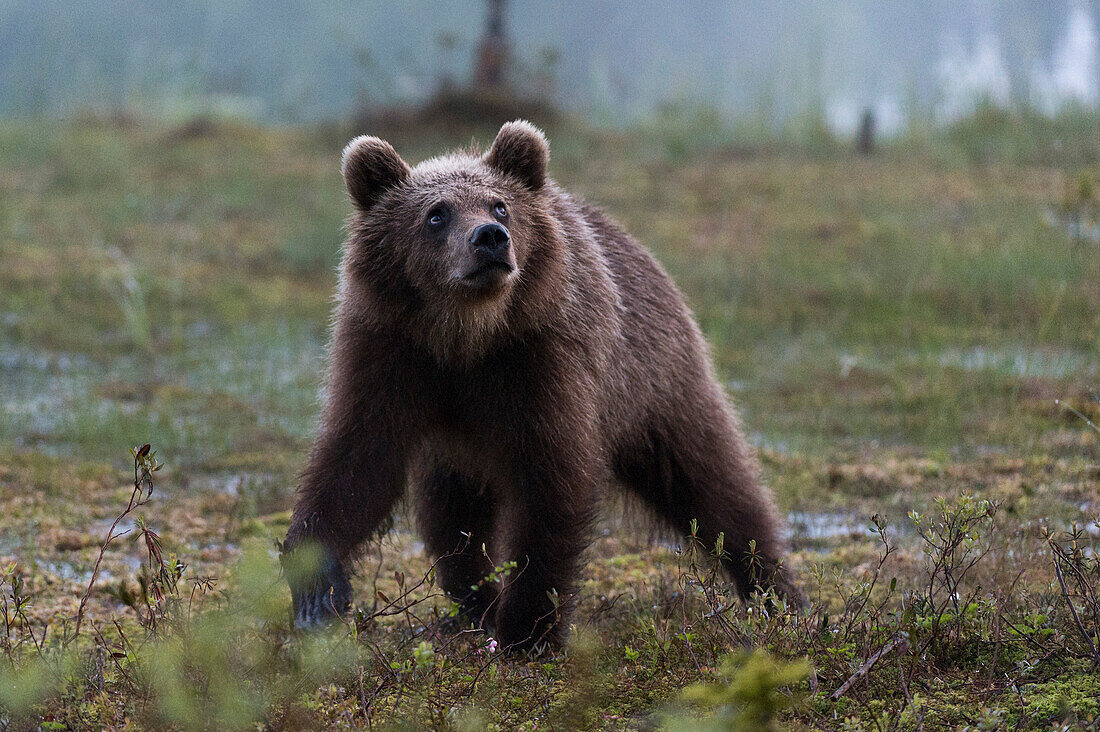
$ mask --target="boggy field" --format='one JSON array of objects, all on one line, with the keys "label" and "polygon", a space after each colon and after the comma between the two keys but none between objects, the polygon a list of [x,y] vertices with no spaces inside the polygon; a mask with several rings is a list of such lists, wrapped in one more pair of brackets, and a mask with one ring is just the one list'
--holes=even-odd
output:
[{"label": "boggy field", "polygon": [[[1100,260],[1092,170],[980,162],[948,143],[900,144],[863,159],[836,148],[812,153],[687,145],[656,132],[599,133],[567,126],[551,130],[551,172],[564,186],[600,204],[656,253],[688,295],[790,525],[793,567],[814,604],[802,615],[765,600],[747,607],[736,602],[708,559],[716,548],[653,534],[635,512],[625,521],[615,501],[591,553],[572,642],[561,656],[529,659],[501,655],[490,638],[453,620],[418,540],[402,518],[358,566],[356,616],[328,634],[294,634],[276,555],[315,416],[345,203],[338,152],[356,128],[266,129],[198,120],[177,127],[118,120],[0,126],[0,608],[0,728],[270,728],[725,729],[1059,729],[1095,725],[1100,717],[1100,569],[1096,559],[1100,464],[1100,362]],[[415,161],[471,139],[409,129],[392,141]],[[127,451],[151,442],[156,461]],[[506,581],[514,568],[502,562],[492,581]]]}]

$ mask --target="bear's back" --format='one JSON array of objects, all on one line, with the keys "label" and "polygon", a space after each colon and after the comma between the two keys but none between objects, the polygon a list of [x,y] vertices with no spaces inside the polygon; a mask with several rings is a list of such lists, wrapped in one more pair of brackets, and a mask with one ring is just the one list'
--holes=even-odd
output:
[{"label": "bear's back", "polygon": [[707,349],[701,333],[681,292],[653,255],[598,207],[579,202],[579,213],[593,233],[598,252],[611,275],[620,339],[612,357],[608,383],[607,405],[609,426],[631,424],[668,409],[685,379],[702,386],[713,381],[707,366]]}]

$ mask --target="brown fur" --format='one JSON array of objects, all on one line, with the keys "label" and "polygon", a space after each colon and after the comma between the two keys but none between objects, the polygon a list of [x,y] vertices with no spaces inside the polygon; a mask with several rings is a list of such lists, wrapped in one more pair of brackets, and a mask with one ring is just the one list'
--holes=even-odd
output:
[{"label": "brown fur", "polygon": [[[504,125],[488,154],[454,153],[409,168],[386,142],[359,137],[346,148],[343,170],[356,208],[349,222],[332,343],[325,406],[287,539],[290,550],[312,540],[325,550],[321,570],[291,580],[299,625],[311,625],[347,608],[351,596],[343,566],[390,515],[410,479],[426,546],[440,558],[439,581],[475,621],[483,621],[506,646],[527,647],[564,638],[597,500],[612,482],[622,483],[681,534],[697,519],[699,538],[710,547],[723,531],[729,572],[743,595],[771,583],[798,604],[802,599],[779,564],[784,551],[772,497],[760,483],[755,458],[711,369],[704,341],[679,291],[652,256],[602,213],[569,195],[546,177],[548,146],[541,132],[523,121]],[[507,262],[485,275],[472,275],[479,253],[467,240],[475,227],[498,221],[511,239]],[[515,560],[519,565],[503,586],[470,591],[491,569],[481,547],[496,561]],[[449,208],[445,231],[434,231],[426,221],[441,202]],[[764,574],[754,577],[746,557],[752,539]],[[500,201],[508,207],[505,219],[494,206]]]}]

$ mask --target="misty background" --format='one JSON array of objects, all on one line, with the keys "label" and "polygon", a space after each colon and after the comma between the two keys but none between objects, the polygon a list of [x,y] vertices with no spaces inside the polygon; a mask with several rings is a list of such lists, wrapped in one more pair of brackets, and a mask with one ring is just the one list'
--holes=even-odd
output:
[{"label": "misty background", "polygon": [[[1092,108],[1098,104],[1098,3],[1074,0],[944,1],[809,0],[669,3],[657,0],[545,2],[514,0],[508,4],[506,29],[512,44],[514,83],[600,124],[626,124],[670,105],[707,107],[730,119],[750,119],[778,129],[797,117],[815,116],[836,133],[853,133],[864,109],[874,110],[879,132],[894,135],[913,122],[945,122],[968,114],[982,101],[1005,107],[1027,106],[1053,115],[1068,104]],[[344,118],[360,109],[423,101],[445,84],[467,82],[485,22],[484,2],[283,0],[102,1],[0,0],[0,114],[28,117],[125,110],[163,118],[205,113],[280,123]]]}]

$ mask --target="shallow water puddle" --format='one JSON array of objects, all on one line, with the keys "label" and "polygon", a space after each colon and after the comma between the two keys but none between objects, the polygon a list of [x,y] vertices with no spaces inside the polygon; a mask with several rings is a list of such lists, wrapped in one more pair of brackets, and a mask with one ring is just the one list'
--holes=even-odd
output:
[{"label": "shallow water puddle", "polygon": [[868,519],[851,514],[839,512],[828,512],[824,513],[801,511],[795,511],[787,514],[787,525],[793,542],[816,541],[857,536],[874,536]]},{"label": "shallow water puddle", "polygon": [[[870,517],[844,512],[793,511],[787,514],[787,537],[795,549],[822,552],[830,550],[845,542],[879,542],[877,531]],[[900,537],[911,537],[914,533],[911,523],[904,516],[897,520],[893,517],[887,517],[886,535],[892,543]]]},{"label": "shallow water puddle", "polygon": [[[10,438],[18,447],[28,440],[64,437],[66,432],[86,433],[93,425],[132,419],[141,409],[158,403],[157,387],[168,386],[169,406],[181,411],[181,404],[216,394],[235,398],[254,410],[259,424],[299,438],[312,433],[319,377],[323,370],[323,342],[314,323],[300,322],[263,327],[240,326],[215,334],[199,328],[187,341],[187,347],[175,353],[158,353],[151,361],[136,354],[116,355],[103,363],[84,354],[45,351],[7,344],[0,345],[0,437]],[[173,415],[171,423],[177,432],[202,437],[207,426],[203,416],[181,412]],[[161,416],[155,409],[145,417],[155,423]]]},{"label": "shallow water puddle", "polygon": [[1056,378],[1063,378],[1076,374],[1096,374],[1098,367],[1097,360],[1083,353],[1067,350],[1049,349],[991,348],[978,346],[967,349],[949,349],[940,353],[938,360],[939,365],[970,371],[989,370],[1008,375]]},{"label": "shallow water puddle", "polygon": [[1067,216],[1064,212],[1053,209],[1049,209],[1044,216],[1045,222],[1052,228],[1064,230],[1071,241],[1086,241],[1094,243],[1100,243],[1100,223],[1088,220],[1082,217]]}]

